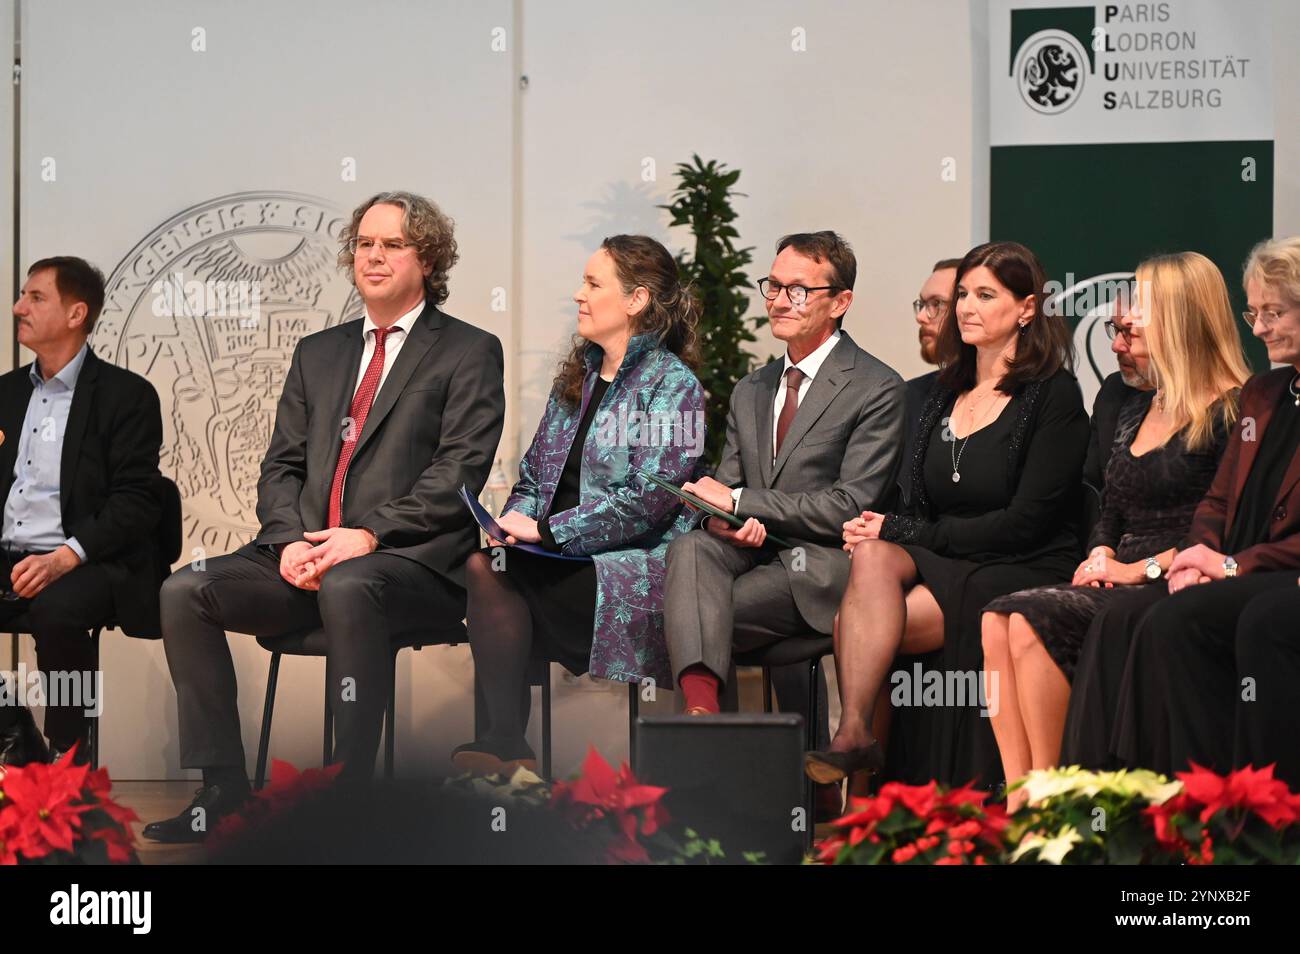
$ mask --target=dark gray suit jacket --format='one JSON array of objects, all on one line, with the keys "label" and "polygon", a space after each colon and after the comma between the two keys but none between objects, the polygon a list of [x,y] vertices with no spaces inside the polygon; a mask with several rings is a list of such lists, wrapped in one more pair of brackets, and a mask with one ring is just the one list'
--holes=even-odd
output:
[{"label": "dark gray suit jacket", "polygon": [[848,579],[849,557],[841,548],[843,523],[867,510],[883,508],[893,496],[904,436],[905,387],[900,375],[855,344],[844,332],[802,400],[776,461],[772,462],[773,408],[784,365],[779,359],[739,381],[731,397],[727,439],[715,479],[731,487],[743,487],[737,515],[760,519],[770,532],[801,545],[802,555],[788,549],[780,553],[799,612],[817,631],[829,633]]},{"label": "dark gray suit jacket", "polygon": [[[381,551],[407,557],[463,586],[465,560],[479,545],[478,528],[457,493],[463,484],[476,495],[485,485],[502,430],[504,409],[502,346],[497,338],[426,303],[374,400],[349,466],[342,502],[342,526],[368,528],[377,535]],[[277,410],[275,426],[259,479],[257,512],[262,528],[252,547],[299,541],[305,530],[320,530],[327,524],[329,495],[364,348],[362,320],[354,320],[305,337],[296,347]]]}]

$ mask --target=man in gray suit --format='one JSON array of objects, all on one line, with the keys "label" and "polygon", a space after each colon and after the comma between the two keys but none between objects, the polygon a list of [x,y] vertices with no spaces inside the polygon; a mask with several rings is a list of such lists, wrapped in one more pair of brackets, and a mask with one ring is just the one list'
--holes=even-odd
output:
[{"label": "man in gray suit", "polygon": [[[666,631],[673,665],[690,714],[718,712],[719,690],[730,669],[733,645],[744,650],[812,631],[829,635],[849,573],[849,556],[842,548],[842,524],[865,511],[882,507],[892,495],[904,436],[904,384],[897,373],[857,346],[839,327],[852,299],[857,264],[849,244],[832,231],[789,235],[781,240],[768,277],[760,282],[773,335],[787,344],[786,355],[738,382],[731,399],[726,445],[716,475],[686,485],[686,489],[724,510],[748,519],[735,531],[713,517],[669,547],[665,603]],[[768,530],[798,546],[780,551],[765,543]]]},{"label": "man in gray suit", "polygon": [[336,733],[336,751],[345,775],[363,779],[371,776],[386,704],[392,637],[464,618],[464,560],[478,547],[478,529],[457,494],[463,484],[477,494],[486,481],[504,422],[503,353],[498,338],[441,312],[449,270],[458,257],[451,222],[432,202],[406,192],[376,195],[357,209],[342,237],[341,266],[349,269],[366,309],[363,318],[310,335],[298,343],[286,378],[258,487],[259,535],[237,552],[178,570],[165,582],[161,594],[163,639],[177,695],[182,766],[202,768],[205,779],[191,806],[177,817],[146,826],[145,836],[162,841],[199,841],[217,817],[237,807],[249,794],[227,630],[269,637],[322,626],[327,640],[326,682]]}]

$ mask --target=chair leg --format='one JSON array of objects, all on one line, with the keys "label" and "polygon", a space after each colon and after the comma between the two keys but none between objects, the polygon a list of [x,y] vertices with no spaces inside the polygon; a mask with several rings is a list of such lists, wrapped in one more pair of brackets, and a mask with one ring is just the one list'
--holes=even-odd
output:
[{"label": "chair leg", "polygon": [[637,723],[639,716],[639,683],[631,681],[628,685],[629,695],[629,764],[634,775],[637,765]]},{"label": "chair leg", "polygon": [[771,671],[769,667],[764,666],[762,672],[763,711],[770,714],[773,710],[772,688]]},{"label": "chair leg", "polygon": [[[806,728],[806,750],[811,751],[817,749],[817,736],[820,716],[818,702],[818,677],[821,659],[813,658],[809,668],[809,719]],[[816,818],[816,784],[804,773],[806,814],[807,821],[804,840],[806,851],[810,852],[814,846]]]},{"label": "chair leg", "polygon": [[549,661],[542,663],[541,678],[542,700],[542,777],[548,781],[552,781],[551,718],[551,670]]},{"label": "chair leg", "polygon": [[327,679],[324,694],[323,766],[328,766],[332,764],[333,753],[334,731],[330,687]]},{"label": "chair leg", "polygon": [[259,742],[254,783],[254,790],[261,790],[265,783],[267,759],[268,755],[274,703],[277,685],[281,654],[273,651],[270,661]]},{"label": "chair leg", "polygon": [[384,758],[384,779],[392,779],[394,774],[395,725],[396,699],[396,666],[398,651],[395,650],[392,657],[388,690],[388,697],[384,728],[385,747]]},{"label": "chair leg", "polygon": [[[99,766],[99,715],[94,715],[89,720],[87,730],[87,743],[89,751],[90,766],[92,770],[97,770]],[[97,626],[91,631],[92,655],[92,674],[98,674],[100,670],[100,638],[103,626]],[[97,699],[97,704],[102,705],[102,700]]]}]

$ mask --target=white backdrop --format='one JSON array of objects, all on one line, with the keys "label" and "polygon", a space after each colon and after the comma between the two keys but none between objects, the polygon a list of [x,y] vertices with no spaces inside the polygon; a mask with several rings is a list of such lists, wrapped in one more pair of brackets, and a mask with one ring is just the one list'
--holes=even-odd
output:
[{"label": "white backdrop", "polygon": [[[845,325],[858,342],[909,377],[921,372],[909,304],[932,263],[987,238],[986,6],[979,0],[769,0],[610,5],[592,0],[423,0],[234,2],[46,0],[22,3],[21,262],[57,252],[83,255],[120,278],[96,347],[147,373],[161,392],[176,473],[204,490],[187,500],[187,529],[215,554],[247,532],[248,487],[240,488],[292,339],[345,313],[347,294],[323,260],[334,215],[381,188],[408,188],[433,196],[457,221],[461,251],[447,311],[498,333],[506,347],[509,409],[502,453],[508,473],[534,431],[555,362],[575,323],[571,295],[587,256],[607,233],[644,231],[679,249],[691,240],[654,206],[668,200],[674,164],[696,152],[742,170],[737,204],[742,244],[756,246],[753,277],[764,275],[777,237],[791,231],[833,227],[853,241],[859,260],[857,298]],[[160,645],[111,635],[105,641],[106,712],[102,735],[106,763],[121,778],[179,777],[174,698]],[[139,297],[152,271],[229,267],[232,247],[284,284],[271,340],[241,342],[148,317]],[[442,771],[449,748],[471,736],[470,654],[463,646],[403,654],[399,672],[398,771],[409,774]],[[554,731],[558,771],[575,768],[589,739],[612,757],[625,752],[625,694],[588,681],[558,680]],[[1280,51],[1275,60],[1277,233],[1300,232],[1300,64]],[[290,659],[282,672],[273,753],[305,766],[319,761],[322,666]],[[251,763],[268,657],[246,637],[234,637],[245,737]],[[1289,50],[1300,33],[1300,6],[1275,0],[1275,40]],[[7,97],[0,97],[0,216],[8,215],[9,163]],[[182,437],[199,433],[228,452],[204,456]],[[12,23],[11,1],[0,3],[0,45]],[[755,354],[776,352],[763,330]]]},{"label": "white backdrop", "polygon": [[[375,191],[400,187],[432,195],[457,222],[461,255],[446,310],[496,333],[512,355],[508,314],[491,311],[492,289],[511,285],[511,53],[491,50],[493,28],[511,26],[508,2],[238,3],[44,2],[23,4],[22,262],[63,251],[78,254],[122,275],[94,337],[96,349],[151,377],[162,396],[166,435],[164,471],[185,485],[188,546],[224,553],[254,532],[247,481],[256,482],[256,445],[269,439],[268,418],[295,335],[339,320],[349,288],[330,264],[338,216]],[[105,704],[102,732],[104,761],[122,778],[179,776],[174,697],[161,644],[113,636],[104,640]],[[402,654],[399,675],[399,763],[427,771],[472,729],[469,648],[433,648]],[[276,336],[242,348],[220,336],[206,342],[184,322],[152,317],[150,284],[182,264],[201,278],[240,266],[225,260],[234,254],[283,292],[264,304]],[[319,764],[323,665],[286,659],[280,683],[273,753],[302,765]],[[245,741],[253,759],[268,657],[249,637],[233,637]],[[214,203],[204,216],[181,213],[232,193],[240,198]],[[42,178],[45,159],[54,159],[54,182]]]}]

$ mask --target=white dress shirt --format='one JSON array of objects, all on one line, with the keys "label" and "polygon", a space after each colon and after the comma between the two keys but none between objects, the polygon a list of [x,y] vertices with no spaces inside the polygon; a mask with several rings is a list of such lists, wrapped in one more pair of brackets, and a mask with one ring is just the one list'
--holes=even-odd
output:
[{"label": "white dress shirt", "polygon": [[[376,394],[383,385],[412,326],[425,307],[425,303],[422,299],[417,306],[403,315],[391,326],[392,333],[385,338],[385,360]],[[364,347],[354,387],[354,396],[362,381],[375,349],[375,337],[374,332],[378,327],[367,313],[363,318],[363,333]]]},{"label": "white dress shirt", "polygon": [[[792,362],[788,350],[783,360],[782,375],[778,386],[773,409],[773,427],[771,439],[772,459],[776,458],[776,440],[780,416],[786,400],[787,388],[785,382],[785,374],[792,367],[796,367],[805,375],[798,388],[798,402],[801,406],[807,393],[824,362],[841,338],[841,332],[837,329],[830,337],[811,353],[797,363]],[[733,512],[738,515],[742,487],[732,490],[733,504]]]}]

